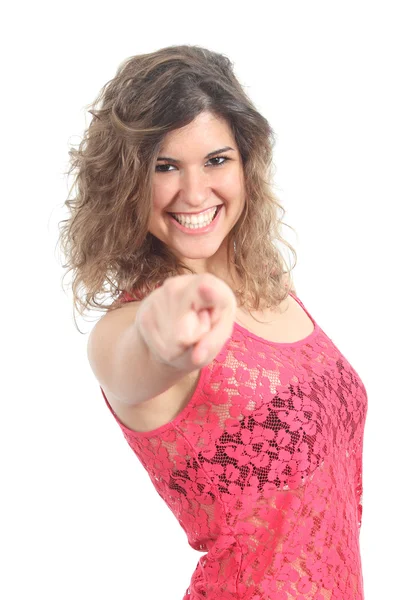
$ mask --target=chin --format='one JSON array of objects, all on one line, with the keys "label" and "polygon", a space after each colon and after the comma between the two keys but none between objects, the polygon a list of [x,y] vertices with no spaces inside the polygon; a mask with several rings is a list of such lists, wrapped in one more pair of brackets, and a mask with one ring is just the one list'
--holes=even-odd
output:
[{"label": "chin", "polygon": [[188,253],[190,252],[180,253],[176,253],[179,258],[183,261],[188,260],[206,260],[214,256],[215,252],[206,252],[202,251],[204,252],[196,252]]},{"label": "chin", "polygon": [[171,248],[176,255],[182,260],[206,260],[212,257],[217,253],[221,246],[221,244],[216,246],[205,248],[203,244],[203,248],[193,249],[192,250],[186,249]]}]

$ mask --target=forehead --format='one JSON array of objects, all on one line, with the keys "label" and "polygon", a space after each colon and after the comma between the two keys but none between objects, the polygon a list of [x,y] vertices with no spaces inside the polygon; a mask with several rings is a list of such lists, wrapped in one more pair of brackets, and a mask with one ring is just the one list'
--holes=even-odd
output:
[{"label": "forehead", "polygon": [[170,148],[174,146],[180,146],[186,142],[193,144],[194,140],[198,143],[203,143],[208,146],[218,142],[222,146],[235,144],[233,133],[228,123],[222,118],[208,112],[203,112],[196,117],[192,122],[185,126],[176,130],[169,132],[165,137],[162,144],[161,149]]}]

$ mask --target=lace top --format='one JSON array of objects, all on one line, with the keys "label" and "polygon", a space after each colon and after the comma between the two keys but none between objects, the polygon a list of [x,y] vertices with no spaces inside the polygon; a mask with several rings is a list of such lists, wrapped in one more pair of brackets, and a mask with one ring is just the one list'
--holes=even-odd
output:
[{"label": "lace top", "polygon": [[[186,533],[191,547],[205,553],[200,558],[182,600],[360,600],[364,598],[359,542],[362,511],[362,454],[364,427],[367,410],[367,394],[360,377],[332,341],[321,329],[298,298],[292,294],[314,323],[314,331],[302,340],[292,343],[267,342],[235,322],[232,335],[212,363],[201,369],[199,381],[189,403],[172,421],[149,432],[135,432],[121,422],[102,393],[128,443],[148,473],[157,491],[171,509]],[[125,292],[124,301],[134,299]]]}]

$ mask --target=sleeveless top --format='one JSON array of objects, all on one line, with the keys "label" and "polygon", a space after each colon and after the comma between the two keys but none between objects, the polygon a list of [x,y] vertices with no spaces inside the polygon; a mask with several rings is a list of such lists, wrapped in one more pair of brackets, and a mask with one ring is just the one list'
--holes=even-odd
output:
[{"label": "sleeveless top", "polygon": [[[364,428],[367,410],[367,392],[359,376],[330,338],[324,333],[298,298],[290,293],[314,323],[314,331],[302,340],[291,343],[268,342],[234,322],[232,334],[214,360],[201,370],[196,388],[188,404],[172,421],[149,432],[135,432],[125,425],[114,413],[101,387],[101,392],[129,445],[147,472],[156,490],[172,511],[186,533],[191,547],[205,553],[200,558],[182,600],[363,600],[364,596],[359,540],[362,511],[362,455]],[[135,299],[125,292],[123,299],[129,301]]]}]

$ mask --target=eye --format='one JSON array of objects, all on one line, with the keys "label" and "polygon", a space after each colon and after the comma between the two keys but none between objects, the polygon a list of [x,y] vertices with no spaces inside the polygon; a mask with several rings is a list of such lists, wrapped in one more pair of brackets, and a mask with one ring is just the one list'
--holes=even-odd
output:
[{"label": "eye", "polygon": [[[206,166],[210,162],[212,167],[217,167],[221,166],[231,159],[229,157],[225,156],[217,156],[212,158],[210,158],[208,162],[207,160]],[[176,169],[177,168],[173,165],[169,163],[164,163],[166,164],[160,164],[156,165],[155,170],[156,172],[165,173],[169,172]],[[221,162],[211,162],[213,161],[223,161]]]},{"label": "eye", "polygon": [[173,167],[173,165],[169,164],[157,164],[155,170],[156,172],[160,172],[163,173],[168,172],[171,170],[167,168],[169,167]]},{"label": "eye", "polygon": [[229,157],[225,156],[217,156],[217,157],[210,158],[208,162],[219,160],[221,160],[224,162],[214,163],[211,165],[213,166],[221,166],[230,159]]}]

